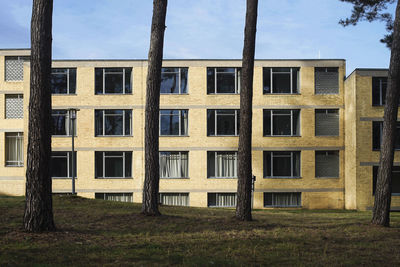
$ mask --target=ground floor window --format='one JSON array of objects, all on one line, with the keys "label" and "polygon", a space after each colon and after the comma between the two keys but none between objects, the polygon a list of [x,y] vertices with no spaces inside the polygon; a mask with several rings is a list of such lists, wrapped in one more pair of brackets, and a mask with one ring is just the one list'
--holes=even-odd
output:
[{"label": "ground floor window", "polygon": [[[400,166],[393,166],[392,171],[392,195],[400,195]],[[377,179],[379,166],[373,166],[373,196],[375,193],[376,187],[376,183]]]},{"label": "ground floor window", "polygon": [[236,193],[208,193],[208,207],[235,207],[236,205]]},{"label": "ground floor window", "polygon": [[129,202],[133,202],[133,193],[95,193],[95,198],[97,199],[101,199],[110,201]]},{"label": "ground floor window", "polygon": [[5,165],[8,166],[18,167],[23,166],[23,133],[19,132],[14,132],[16,133],[6,133],[5,136],[5,155],[6,159],[5,161]]},{"label": "ground floor window", "polygon": [[[52,152],[51,171],[51,176],[54,178],[71,178],[72,176],[72,153],[71,151],[67,152],[63,151],[58,151],[56,152]],[[76,156],[76,152],[74,152],[74,173],[74,177],[77,177],[77,173],[76,162],[77,164]]]},{"label": "ground floor window", "polygon": [[162,205],[179,206],[189,206],[189,193],[160,193],[160,202]]},{"label": "ground floor window", "polygon": [[266,193],[268,192],[264,193],[264,207],[301,207],[301,192],[294,192],[274,193]]}]

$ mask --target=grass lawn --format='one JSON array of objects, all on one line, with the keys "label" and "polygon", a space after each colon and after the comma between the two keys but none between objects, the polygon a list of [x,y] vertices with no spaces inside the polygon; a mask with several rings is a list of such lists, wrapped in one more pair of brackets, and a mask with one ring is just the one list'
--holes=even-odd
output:
[{"label": "grass lawn", "polygon": [[162,217],[146,217],[139,214],[140,204],[110,202],[99,200],[93,200],[70,196],[53,196],[56,225],[59,231],[49,233],[33,234],[24,232],[21,227],[24,205],[24,197],[0,197],[0,266],[31,265],[78,265],[82,266],[117,265],[306,265],[375,265],[400,266],[400,213],[391,213],[391,228],[374,227],[369,224],[371,212],[295,210],[258,210],[253,212],[254,222],[238,222],[233,218],[234,209],[220,209],[173,207],[161,207]]}]

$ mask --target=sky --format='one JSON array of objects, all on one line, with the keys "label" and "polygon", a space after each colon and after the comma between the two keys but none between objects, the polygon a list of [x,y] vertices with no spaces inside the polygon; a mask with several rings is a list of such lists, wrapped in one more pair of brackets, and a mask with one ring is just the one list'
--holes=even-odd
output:
[{"label": "sky", "polygon": [[[352,5],[338,0],[259,0],[256,42],[256,59],[346,59],[348,75],[356,68],[389,68],[390,51],[379,41],[386,32],[384,22],[362,22],[355,26],[344,27],[338,24],[338,20],[351,16]],[[53,17],[53,59],[146,59],[148,54],[152,13],[152,0],[54,0]],[[245,14],[245,0],[168,0],[164,52],[164,59],[240,59],[242,55]],[[32,0],[0,0],[0,48],[30,48],[30,23],[32,8]],[[394,15],[395,6],[390,6],[388,11]]]}]

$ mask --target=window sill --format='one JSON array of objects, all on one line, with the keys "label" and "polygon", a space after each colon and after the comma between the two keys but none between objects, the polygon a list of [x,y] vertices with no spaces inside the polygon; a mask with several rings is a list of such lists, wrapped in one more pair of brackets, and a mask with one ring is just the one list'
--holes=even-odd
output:
[{"label": "window sill", "polygon": [[96,97],[97,95],[101,96],[101,95],[116,96],[131,95],[133,95],[133,93],[103,93],[105,94],[99,93],[100,94],[95,93]]},{"label": "window sill", "polygon": [[96,136],[95,134],[95,137],[133,137],[133,135],[98,135]]},{"label": "window sill", "polygon": [[[52,137],[59,138],[70,138],[73,136],[69,135],[52,135]],[[74,135],[74,137],[77,137],[77,135]]]},{"label": "window sill", "polygon": [[206,94],[210,96],[223,95],[235,95],[239,96],[241,94],[239,93],[208,93]]},{"label": "window sill", "polygon": [[264,93],[262,94],[266,96],[273,95],[279,95],[277,96],[281,95],[288,96],[292,95],[295,96],[301,95],[301,93]]},{"label": "window sill", "polygon": [[209,208],[235,208],[235,206],[206,206]]},{"label": "window sill", "polygon": [[23,117],[19,118],[5,118],[5,120],[10,120],[23,119]]},{"label": "window sill", "polygon": [[207,137],[239,137],[239,135],[207,135]]},{"label": "window sill", "polygon": [[302,208],[302,206],[264,206],[264,208]]},{"label": "window sill", "polygon": [[[67,179],[71,180],[73,178],[71,177],[52,177],[52,179],[56,179],[59,180],[57,179],[63,180]],[[75,180],[78,178],[76,177],[73,179]]]},{"label": "window sill", "polygon": [[76,93],[72,94],[64,93],[66,94],[60,93],[52,93],[52,96],[77,96],[77,94]]},{"label": "window sill", "polygon": [[133,177],[95,177],[95,179],[103,180],[106,179],[125,179],[130,180],[128,179],[133,179]]},{"label": "window sill", "polygon": [[189,93],[160,93],[160,95],[189,95]]},{"label": "window sill", "polygon": [[207,177],[207,179],[239,179],[236,177]]},{"label": "window sill", "polygon": [[317,179],[338,179],[341,177],[314,177]]},{"label": "window sill", "polygon": [[329,95],[339,95],[339,93],[324,93],[326,94],[319,93],[315,93],[313,94],[318,96]]},{"label": "window sill", "polygon": [[341,136],[338,135],[315,135],[315,137],[320,138],[325,138],[323,137],[332,138],[337,138]]},{"label": "window sill", "polygon": [[159,135],[159,137],[191,137],[188,135]]},{"label": "window sill", "polygon": [[277,176],[273,177],[263,177],[263,179],[302,179],[302,177],[300,176],[289,177],[287,176]]},{"label": "window sill", "polygon": [[24,167],[24,165],[6,165],[4,166],[8,168],[13,167]]},{"label": "window sill", "polygon": [[6,83],[21,83],[24,81],[22,80],[8,80],[10,81],[5,80]]},{"label": "window sill", "polygon": [[263,135],[263,137],[303,137],[300,135]]}]

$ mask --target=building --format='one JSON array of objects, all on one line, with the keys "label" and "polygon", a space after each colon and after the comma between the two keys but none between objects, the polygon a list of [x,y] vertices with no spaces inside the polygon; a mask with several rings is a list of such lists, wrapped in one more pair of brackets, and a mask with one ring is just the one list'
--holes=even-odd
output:
[{"label": "building", "polygon": [[[379,84],[380,91],[384,90],[386,72],[382,70],[356,70],[345,80],[345,59],[327,60],[256,60],[254,72],[253,129],[253,170],[256,177],[253,208],[290,207],[344,209],[369,209],[373,203],[373,176],[379,156],[371,147],[373,128],[375,141],[384,109],[372,105],[372,84]],[[54,60],[52,76],[52,123],[54,127],[52,142],[53,193],[71,193],[71,130],[67,109],[78,108],[75,137],[76,169],[76,192],[82,197],[141,202],[144,176],[144,115],[147,60]],[[160,200],[163,204],[205,207],[230,207],[235,205],[240,81],[241,60],[163,60],[163,67],[160,110]],[[5,151],[0,154],[0,194],[23,195],[25,190],[25,167],[28,126],[29,78],[29,50],[0,50],[0,107],[0,148]],[[393,207],[400,205],[394,196]]]}]

